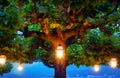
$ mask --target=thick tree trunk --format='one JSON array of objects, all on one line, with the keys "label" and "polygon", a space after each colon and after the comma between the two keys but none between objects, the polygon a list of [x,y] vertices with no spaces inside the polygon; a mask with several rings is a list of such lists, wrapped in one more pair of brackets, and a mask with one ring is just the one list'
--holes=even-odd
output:
[{"label": "thick tree trunk", "polygon": [[[66,78],[66,46],[64,42],[62,43],[61,41],[62,48],[63,46],[63,51],[64,51],[63,53],[63,57],[62,58],[58,58],[56,55],[56,51],[57,47],[60,43],[57,43],[57,45],[55,45],[55,50],[54,48],[55,54],[55,61],[54,65],[55,71],[55,77],[53,78]],[[59,40],[59,42],[60,42],[60,41]]]},{"label": "thick tree trunk", "polygon": [[55,67],[55,78],[66,78],[66,69],[65,58],[64,58],[60,60],[56,60]]}]

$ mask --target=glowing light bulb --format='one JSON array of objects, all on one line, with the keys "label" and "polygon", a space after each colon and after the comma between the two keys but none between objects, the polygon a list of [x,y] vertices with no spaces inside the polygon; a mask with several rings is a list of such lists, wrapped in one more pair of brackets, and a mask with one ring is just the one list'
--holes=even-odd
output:
[{"label": "glowing light bulb", "polygon": [[0,64],[3,65],[6,63],[6,56],[4,55],[0,55]]},{"label": "glowing light bulb", "polygon": [[111,58],[110,62],[110,66],[113,68],[116,68],[117,66],[117,59],[115,58]]},{"label": "glowing light bulb", "polygon": [[23,65],[21,64],[18,65],[18,70],[21,71],[23,70]]},{"label": "glowing light bulb", "polygon": [[58,58],[62,58],[63,54],[63,52],[57,52],[57,56]]},{"label": "glowing light bulb", "polygon": [[56,56],[60,59],[63,57],[64,53],[63,54],[64,51],[62,46],[58,46],[56,52]]},{"label": "glowing light bulb", "polygon": [[100,66],[98,65],[94,65],[93,70],[94,68],[95,73],[96,72],[100,71]]}]

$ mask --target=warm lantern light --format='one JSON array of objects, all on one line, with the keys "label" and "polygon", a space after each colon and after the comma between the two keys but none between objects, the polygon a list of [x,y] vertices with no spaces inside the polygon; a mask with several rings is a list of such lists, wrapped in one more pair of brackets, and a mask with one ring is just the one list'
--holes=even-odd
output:
[{"label": "warm lantern light", "polygon": [[98,72],[100,70],[100,66],[98,65],[94,65],[93,69],[94,69],[95,72]]},{"label": "warm lantern light", "polygon": [[115,58],[111,58],[110,62],[110,66],[113,68],[116,68],[117,66],[117,59]]},{"label": "warm lantern light", "polygon": [[56,56],[60,59],[63,57],[64,53],[63,54],[64,51],[62,46],[60,44],[57,48],[56,52]]},{"label": "warm lantern light", "polygon": [[6,56],[4,55],[0,55],[0,63],[1,65],[5,64],[6,60]]},{"label": "warm lantern light", "polygon": [[23,65],[21,64],[18,65],[18,70],[21,71],[23,70]]}]

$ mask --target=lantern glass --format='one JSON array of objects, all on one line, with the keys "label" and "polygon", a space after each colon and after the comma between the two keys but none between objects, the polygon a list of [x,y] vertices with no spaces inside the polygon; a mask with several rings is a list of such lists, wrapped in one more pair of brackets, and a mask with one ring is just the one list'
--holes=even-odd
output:
[{"label": "lantern glass", "polygon": [[6,56],[4,55],[0,55],[0,64],[2,64],[2,65],[6,63]]},{"label": "lantern glass", "polygon": [[60,46],[62,45],[58,46],[56,51],[56,55],[58,58],[62,58],[64,54],[64,51],[62,46]]}]

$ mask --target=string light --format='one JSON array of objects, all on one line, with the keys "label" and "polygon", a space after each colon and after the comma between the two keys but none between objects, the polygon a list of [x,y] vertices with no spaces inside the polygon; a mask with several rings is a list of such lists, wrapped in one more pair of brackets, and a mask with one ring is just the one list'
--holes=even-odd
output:
[{"label": "string light", "polygon": [[6,63],[6,56],[4,55],[0,55],[0,64],[3,65]]},{"label": "string light", "polygon": [[117,67],[117,59],[115,58],[111,58],[110,63],[110,67],[115,68]]},{"label": "string light", "polygon": [[100,71],[100,66],[98,65],[94,65],[93,70],[94,68],[95,73],[96,72]]},{"label": "string light", "polygon": [[23,70],[23,65],[21,64],[18,65],[18,70],[21,71]]}]

